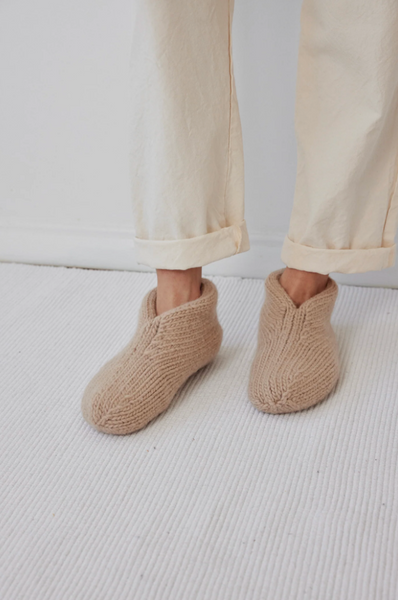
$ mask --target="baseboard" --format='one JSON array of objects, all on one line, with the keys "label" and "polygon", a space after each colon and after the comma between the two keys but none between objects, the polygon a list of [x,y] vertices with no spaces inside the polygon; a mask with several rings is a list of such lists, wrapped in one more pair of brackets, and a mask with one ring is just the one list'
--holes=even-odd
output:
[{"label": "baseboard", "polygon": [[18,262],[34,264],[100,269],[123,270],[151,270],[137,264],[135,260],[133,237],[133,232],[127,229],[97,228],[84,228],[77,226],[59,226],[43,224],[29,223],[14,225],[4,225],[0,223],[0,260],[8,262]]},{"label": "baseboard", "polygon": [[[133,239],[133,231],[129,229],[86,228],[74,226],[56,226],[49,224],[29,223],[18,224],[0,223],[0,261],[45,265],[117,270],[148,271],[152,270],[136,262]],[[204,269],[204,274],[255,278],[265,278],[271,271],[283,267],[280,257],[283,235],[250,234],[251,251],[207,265]],[[350,275],[334,274],[334,278],[339,282],[351,285],[398,288],[398,265],[382,271]]]}]

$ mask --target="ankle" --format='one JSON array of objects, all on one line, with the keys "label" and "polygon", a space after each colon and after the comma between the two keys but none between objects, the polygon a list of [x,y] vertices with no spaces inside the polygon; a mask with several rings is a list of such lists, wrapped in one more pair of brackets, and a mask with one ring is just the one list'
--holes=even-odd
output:
[{"label": "ankle", "polygon": [[201,293],[202,267],[183,270],[167,270],[161,269],[157,270],[157,278],[158,282],[157,289],[156,310],[158,315],[177,307],[187,302],[193,301],[200,297]]},{"label": "ankle", "polygon": [[328,281],[329,275],[299,270],[286,267],[280,278],[280,283],[290,297],[296,305],[298,307],[310,298],[323,291],[326,287]]}]

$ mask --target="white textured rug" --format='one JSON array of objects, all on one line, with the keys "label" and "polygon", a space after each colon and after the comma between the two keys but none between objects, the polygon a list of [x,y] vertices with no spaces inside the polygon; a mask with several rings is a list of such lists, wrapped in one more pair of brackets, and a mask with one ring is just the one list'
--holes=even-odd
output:
[{"label": "white textured rug", "polygon": [[96,433],[81,419],[79,398],[92,375],[129,340],[134,331],[140,300],[156,281],[151,274],[98,271],[6,264],[0,267],[1,451],[1,552],[0,599],[5,600],[96,600],[107,599],[168,600],[397,600],[398,587],[398,290],[341,287],[333,320],[341,348],[343,375],[334,395],[313,409],[292,415],[268,415],[257,412],[248,401],[246,390],[250,364],[255,348],[258,316],[263,297],[262,281],[215,277],[220,293],[219,313],[225,336],[222,351],[214,363],[189,380],[168,411],[142,431],[122,438]]}]

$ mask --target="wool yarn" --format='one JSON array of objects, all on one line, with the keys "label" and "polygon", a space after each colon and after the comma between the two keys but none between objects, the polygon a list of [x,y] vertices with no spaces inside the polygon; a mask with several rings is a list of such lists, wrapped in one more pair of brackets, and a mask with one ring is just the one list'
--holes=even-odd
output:
[{"label": "wool yarn", "polygon": [[337,342],[330,320],[338,292],[338,286],[330,276],[324,290],[297,307],[279,282],[282,269],[270,274],[265,282],[266,298],[261,310],[256,354],[251,369],[249,381],[249,397],[253,405],[261,411],[275,414],[299,411],[314,405],[326,397],[334,387],[339,377],[339,360]]},{"label": "wool yarn", "polygon": [[215,285],[209,280],[203,278],[201,284],[201,296],[197,299],[170,310],[158,316],[156,312],[156,288],[150,291],[142,301],[136,332],[129,344],[101,368],[87,386],[82,399],[82,412],[84,417],[93,427],[102,432],[121,435],[131,433],[144,427],[152,420],[168,408],[177,391],[191,375],[211,361],[216,355],[221,345],[222,337],[222,329],[218,321],[216,309],[218,293]]}]

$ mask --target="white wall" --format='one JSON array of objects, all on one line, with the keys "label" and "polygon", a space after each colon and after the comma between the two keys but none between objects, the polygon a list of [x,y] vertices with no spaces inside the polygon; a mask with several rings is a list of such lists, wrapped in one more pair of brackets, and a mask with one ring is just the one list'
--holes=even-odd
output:
[{"label": "white wall", "polygon": [[[134,0],[68,0],[3,0],[0,6],[0,68],[1,78],[0,113],[0,259],[35,263],[108,268],[135,269],[132,215],[129,192],[127,118],[127,83]],[[234,47],[235,69],[244,135],[246,175],[246,213],[252,244],[250,252],[215,263],[206,268],[207,273],[261,277],[282,264],[279,257],[282,240],[287,229],[293,194],[296,158],[293,122],[295,81],[301,0],[236,0],[234,27]],[[337,278],[351,283],[398,286],[398,268],[381,272]]]}]

